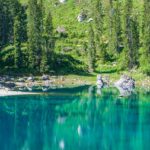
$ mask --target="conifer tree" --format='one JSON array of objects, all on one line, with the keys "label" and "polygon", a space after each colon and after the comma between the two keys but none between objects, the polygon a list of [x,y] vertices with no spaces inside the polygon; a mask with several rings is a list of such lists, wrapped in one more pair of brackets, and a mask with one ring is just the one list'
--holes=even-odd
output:
[{"label": "conifer tree", "polygon": [[125,57],[121,59],[123,59],[122,65],[123,63],[123,67],[128,67],[126,68],[131,69],[138,65],[137,62],[138,61],[137,58],[139,46],[139,36],[138,27],[138,23],[135,19],[135,17],[132,11],[133,7],[133,3],[132,0],[126,0],[125,4],[124,13],[124,21],[125,19],[124,28],[124,48],[123,57]]},{"label": "conifer tree", "polygon": [[42,52],[42,35],[43,29],[42,22],[43,24],[42,17],[42,8],[40,6],[42,5],[38,5],[37,0],[31,0],[27,3],[29,4],[28,7],[28,38],[29,55],[29,65],[31,69],[36,69],[38,72],[40,69],[41,58]]},{"label": "conifer tree", "polygon": [[115,0],[110,0],[109,3],[109,27],[108,25],[109,29],[109,52],[113,53],[113,55],[118,55],[116,54],[120,52],[120,47],[122,40],[121,36],[122,32],[121,25],[121,12],[120,10],[121,4],[119,0],[113,1]]},{"label": "conifer tree", "polygon": [[15,52],[15,56],[14,54],[15,58],[14,61],[15,59],[15,66],[16,68],[20,68],[22,65],[22,61],[23,61],[21,57],[21,25],[19,16],[17,16],[15,17],[14,28],[14,40]]},{"label": "conifer tree", "polygon": [[22,61],[23,63],[22,56],[21,48],[21,44],[22,38],[21,40],[22,34],[22,26],[21,21],[22,13],[21,11],[22,7],[20,3],[19,4],[18,0],[15,0],[17,1],[14,3],[16,9],[15,10],[14,26],[14,36],[13,34],[14,38],[14,42],[15,52],[14,58],[15,66],[17,69],[21,67],[22,67]]},{"label": "conifer tree", "polygon": [[144,0],[144,8],[143,23],[143,42],[142,53],[140,61],[141,68],[143,72],[149,75],[150,75],[150,1],[148,0]]},{"label": "conifer tree", "polygon": [[44,28],[43,43],[44,41],[43,46],[42,58],[41,65],[41,72],[48,72],[50,70],[50,66],[52,58],[54,47],[53,29],[53,26],[51,13],[50,10],[46,15],[44,24]]},{"label": "conifer tree", "polygon": [[102,62],[105,62],[107,58],[106,56],[106,52],[103,41],[102,36],[103,38],[104,30],[104,19],[103,21],[104,17],[103,8],[102,1],[100,0],[96,0],[95,7],[93,10],[94,21],[95,25],[95,39],[96,51],[97,55],[99,55]]},{"label": "conifer tree", "polygon": [[95,71],[95,67],[96,57],[96,50],[94,38],[94,33],[92,25],[90,23],[89,28],[89,39],[88,54],[88,58],[89,72],[91,72]]}]

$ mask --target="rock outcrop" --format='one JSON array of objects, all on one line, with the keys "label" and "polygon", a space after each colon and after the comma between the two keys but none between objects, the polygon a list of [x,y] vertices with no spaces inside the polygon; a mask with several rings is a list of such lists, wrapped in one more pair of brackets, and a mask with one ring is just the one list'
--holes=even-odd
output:
[{"label": "rock outcrop", "polygon": [[132,79],[133,78],[126,75],[124,75],[122,76],[121,77],[116,83],[115,81],[115,86],[118,87],[118,86],[124,89],[131,89],[135,88],[135,81],[136,80]]},{"label": "rock outcrop", "polygon": [[102,88],[104,86],[104,82],[101,75],[98,75],[97,78],[97,88]]},{"label": "rock outcrop", "polygon": [[119,90],[121,98],[122,97],[131,95],[132,92],[135,87],[135,81],[136,80],[132,79],[133,78],[126,75],[124,75],[122,76],[121,77],[118,81],[114,83],[115,87]]}]

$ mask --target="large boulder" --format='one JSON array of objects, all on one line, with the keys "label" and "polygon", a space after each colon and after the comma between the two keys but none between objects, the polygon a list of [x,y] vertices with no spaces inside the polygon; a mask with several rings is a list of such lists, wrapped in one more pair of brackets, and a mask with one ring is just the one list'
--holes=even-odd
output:
[{"label": "large boulder", "polygon": [[43,75],[42,78],[42,80],[49,80],[49,76],[47,75]]},{"label": "large boulder", "polygon": [[135,81],[136,80],[132,79],[133,78],[126,75],[122,75],[124,76],[120,76],[122,77],[116,82],[113,84],[117,87],[120,87],[124,89],[131,89],[135,88]]},{"label": "large boulder", "polygon": [[34,81],[34,77],[32,76],[31,76],[27,78],[27,81],[31,81],[32,83]]},{"label": "large boulder", "polygon": [[87,15],[86,14],[82,12],[82,13],[79,14],[77,18],[78,22],[83,22],[87,17]]},{"label": "large boulder", "polygon": [[104,86],[104,82],[101,75],[98,75],[97,77],[97,81],[96,85],[97,83],[97,88],[102,88]]}]

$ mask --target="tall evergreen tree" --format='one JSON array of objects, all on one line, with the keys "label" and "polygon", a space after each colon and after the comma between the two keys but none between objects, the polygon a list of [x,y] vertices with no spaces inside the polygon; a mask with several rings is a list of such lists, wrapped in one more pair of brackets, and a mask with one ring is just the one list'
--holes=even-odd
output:
[{"label": "tall evergreen tree", "polygon": [[43,28],[42,13],[42,9],[38,3],[37,0],[30,0],[28,3],[28,39],[29,55],[29,65],[31,69],[36,69],[38,72],[40,69],[41,58],[42,52],[42,36]]},{"label": "tall evergreen tree", "polygon": [[95,38],[96,52],[100,57],[101,61],[104,62],[105,62],[107,58],[106,55],[106,50],[104,46],[103,40],[104,28],[104,15],[102,1],[100,0],[96,0],[95,7],[93,10],[94,21],[95,27]]},{"label": "tall evergreen tree", "polygon": [[15,53],[15,66],[16,68],[20,68],[22,65],[21,50],[21,25],[19,16],[17,16],[15,17],[14,28],[14,39]]},{"label": "tall evergreen tree", "polygon": [[21,22],[22,16],[22,10],[21,12],[22,7],[20,3],[19,4],[18,0],[16,0],[15,7],[16,8],[15,11],[16,11],[15,14],[16,15],[14,19],[14,36],[13,34],[14,38],[15,53],[14,57],[15,55],[14,59],[15,63],[15,67],[18,68],[22,67],[22,61],[23,63],[22,56],[21,47],[22,37],[21,39],[22,35],[22,26]]},{"label": "tall evergreen tree", "polygon": [[89,72],[91,72],[95,71],[95,67],[96,57],[96,50],[94,38],[94,33],[92,25],[90,23],[89,28],[89,39],[88,54],[88,58]]},{"label": "tall evergreen tree", "polygon": [[44,41],[43,46],[42,58],[41,65],[41,72],[48,72],[50,69],[53,52],[54,48],[54,43],[53,30],[53,26],[51,12],[49,11],[46,15],[44,24],[43,43]]},{"label": "tall evergreen tree", "polygon": [[109,27],[108,25],[109,29],[109,52],[113,53],[113,55],[118,55],[116,54],[120,52],[120,46],[122,42],[121,33],[122,35],[121,22],[121,5],[120,0],[115,0],[117,1],[111,0],[109,0]]},{"label": "tall evergreen tree", "polygon": [[8,44],[12,44],[13,42],[13,32],[14,16],[14,9],[15,11],[14,3],[16,2],[9,0],[0,0],[0,48],[1,48],[7,45]]},{"label": "tall evergreen tree", "polygon": [[143,17],[144,15],[143,20],[143,42],[142,53],[140,62],[141,68],[143,71],[145,73],[149,75],[150,75],[150,1],[148,0],[144,0],[144,13]]},{"label": "tall evergreen tree", "polygon": [[133,9],[133,4],[132,0],[126,0],[125,4],[124,13],[124,21],[125,19],[124,28],[124,47],[123,58],[124,56],[123,61],[124,59],[123,63],[122,61],[123,67],[127,67],[128,69],[132,69],[134,67],[138,65],[137,62],[138,61],[137,58],[139,46],[139,39],[138,24],[137,19],[136,21],[132,11]]}]

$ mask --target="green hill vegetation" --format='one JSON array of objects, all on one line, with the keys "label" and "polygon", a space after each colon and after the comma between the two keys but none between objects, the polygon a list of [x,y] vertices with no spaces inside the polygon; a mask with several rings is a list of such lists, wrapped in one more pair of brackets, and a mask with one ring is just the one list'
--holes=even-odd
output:
[{"label": "green hill vegetation", "polygon": [[62,73],[60,74],[72,73],[79,74],[97,72],[117,72],[125,70],[138,70],[148,75],[150,74],[150,30],[149,26],[150,22],[150,2],[147,0],[73,0],[67,0],[63,3],[58,0],[29,0],[31,1],[23,0],[0,0],[0,72],[3,73],[13,72],[20,73]]}]

